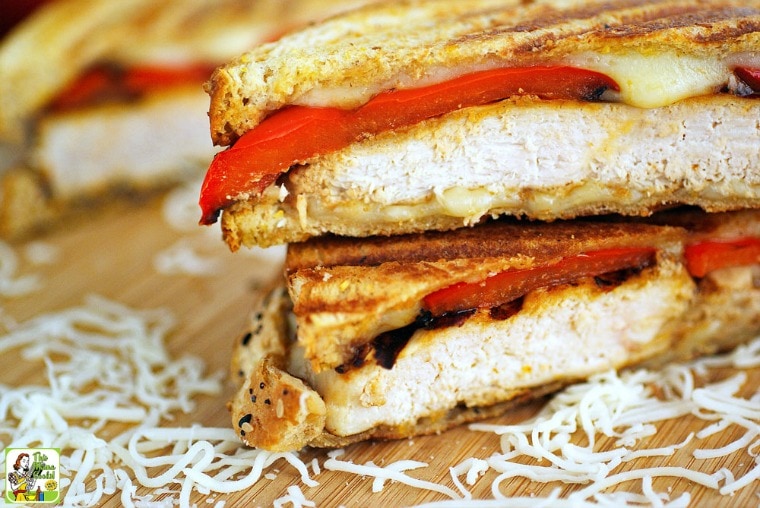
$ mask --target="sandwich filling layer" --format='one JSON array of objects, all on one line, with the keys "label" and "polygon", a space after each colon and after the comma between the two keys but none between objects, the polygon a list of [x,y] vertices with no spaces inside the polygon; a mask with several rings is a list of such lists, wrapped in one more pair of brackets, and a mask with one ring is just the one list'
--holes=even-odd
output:
[{"label": "sandwich filling layer", "polygon": [[[335,369],[345,372],[379,359],[371,354],[380,343],[387,352],[403,347],[403,338],[423,328],[434,329],[459,322],[475,309],[503,307],[536,289],[626,270],[636,271],[655,265],[660,258],[680,256],[682,230],[631,224],[573,223],[535,224],[503,221],[445,233],[369,239],[356,244],[346,239],[320,239],[304,244],[290,245],[287,263],[289,289],[297,322],[299,339],[316,372]],[[392,361],[380,359],[381,364],[392,365]]]},{"label": "sandwich filling layer", "polygon": [[490,215],[507,214],[538,219],[553,219],[608,212],[642,215],[669,204],[692,204],[712,211],[755,206],[760,202],[760,178],[756,169],[757,147],[760,143],[760,101],[721,95],[690,99],[657,109],[642,109],[622,104],[518,99],[457,111],[402,131],[383,134],[325,156],[310,165],[292,170],[257,201],[242,201],[231,206],[221,219],[226,241],[231,248],[299,241],[328,232],[353,236],[454,228],[473,224]]},{"label": "sandwich filling layer", "polygon": [[[187,113],[204,111],[206,101],[194,85],[153,93],[125,104],[116,102],[63,111],[47,116],[40,121],[35,142],[30,151],[29,160],[39,171],[58,202],[77,201],[107,195],[106,191],[122,188],[132,190],[159,188],[198,174],[215,152],[206,132],[206,121],[203,115],[194,116]],[[163,128],[155,130],[157,124]]]},{"label": "sandwich filling layer", "polygon": [[[216,144],[230,147],[214,157],[201,190],[202,224],[214,223],[220,211],[239,201],[256,201],[284,174],[296,167],[310,171],[325,156],[390,130],[397,131],[453,111],[517,97],[611,102],[645,109],[665,107],[691,98],[727,93],[737,96],[756,96],[760,88],[760,58],[757,51],[760,28],[760,7],[755,1],[739,6],[719,0],[685,2],[678,0],[628,0],[620,3],[583,2],[479,0],[458,6],[433,0],[390,5],[379,4],[334,18],[254,50],[216,70],[208,84],[212,137]],[[489,76],[500,76],[484,88]]]},{"label": "sandwich filling layer", "polygon": [[[358,141],[390,130],[401,129],[456,110],[518,96],[528,96],[544,99],[611,100],[638,107],[657,108],[686,99],[729,89],[738,95],[752,95],[760,92],[751,86],[760,72],[756,68],[737,67],[738,75],[746,76],[747,81],[738,80],[732,68],[723,63],[709,62],[671,55],[667,58],[645,58],[640,55],[617,55],[613,58],[582,54],[578,59],[614,73],[615,79],[587,68],[560,66],[506,67],[466,74],[446,82],[417,89],[387,91],[380,93],[357,109],[347,110],[331,107],[315,107],[293,106],[275,113],[239,139],[233,147],[217,155],[212,162],[202,186],[200,204],[203,211],[202,223],[214,223],[219,210],[246,196],[258,196],[293,165],[309,163]],[[663,70],[667,70],[669,79],[662,79]]]},{"label": "sandwich filling layer", "polygon": [[291,349],[289,371],[308,382],[321,395],[327,406],[326,431],[342,436],[359,433],[380,425],[409,426],[421,418],[435,417],[458,405],[485,406],[509,399],[526,390],[558,381],[566,382],[610,369],[623,367],[667,348],[669,343],[663,331],[667,323],[681,317],[693,295],[693,281],[681,267],[663,263],[627,280],[610,291],[591,280],[579,280],[572,284],[532,292],[523,299],[519,312],[505,319],[496,319],[486,310],[476,312],[459,325],[430,331],[418,330],[399,354],[391,370],[372,364],[343,375],[331,370],[314,375],[298,346]]}]

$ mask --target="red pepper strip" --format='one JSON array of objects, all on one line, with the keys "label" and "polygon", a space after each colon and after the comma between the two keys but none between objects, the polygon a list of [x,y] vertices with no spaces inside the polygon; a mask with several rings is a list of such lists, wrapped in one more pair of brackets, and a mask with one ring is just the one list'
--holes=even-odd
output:
[{"label": "red pepper strip", "polygon": [[127,89],[133,92],[141,93],[183,85],[196,84],[200,87],[202,83],[210,77],[214,66],[199,64],[176,67],[140,66],[128,68],[123,78],[123,82]]},{"label": "red pepper strip", "polygon": [[206,65],[187,65],[189,66],[164,68],[151,66],[139,66],[124,70],[105,66],[95,67],[83,74],[74,82],[61,92],[52,104],[52,108],[57,110],[81,107],[91,104],[100,97],[109,96],[138,95],[182,85],[197,85],[200,93],[202,83],[213,73],[213,67]]},{"label": "red pepper strip", "polygon": [[361,107],[354,110],[293,106],[274,113],[252,130],[245,134],[230,148],[216,155],[209,168],[201,190],[200,203],[202,213],[201,224],[211,224],[216,221],[220,210],[241,197],[258,195],[280,175],[293,165],[341,148],[365,136],[409,125],[465,107],[484,104],[516,95],[533,95],[547,99],[568,99],[595,100],[605,89],[619,90],[618,85],[611,78],[593,71],[563,66],[557,67],[503,68],[472,73],[438,84],[412,89],[386,91],[377,95]]},{"label": "red pepper strip", "polygon": [[748,86],[753,90],[754,94],[760,94],[760,68],[737,67],[734,70],[735,75],[740,79]]},{"label": "red pepper strip", "polygon": [[687,268],[691,275],[695,277],[704,277],[707,273],[721,268],[750,265],[760,263],[760,238],[753,237],[733,240],[717,240],[700,242],[689,245],[685,248],[685,253]]},{"label": "red pepper strip", "polygon": [[112,73],[105,69],[101,68],[95,68],[80,76],[77,80],[62,91],[51,104],[52,109],[57,110],[75,108],[81,105],[89,103],[93,98],[101,95],[114,87]]},{"label": "red pepper strip", "polygon": [[571,282],[580,278],[596,276],[611,272],[628,268],[645,266],[653,262],[656,251],[654,248],[630,247],[599,250],[564,258],[554,264],[526,269],[504,271],[475,283],[458,283],[429,294],[424,298],[422,307],[436,317],[448,313],[453,313],[476,308],[492,308],[514,300],[538,288]]},{"label": "red pepper strip", "polygon": [[[203,225],[215,222],[220,207],[230,203],[244,191],[258,193],[270,185],[295,162],[308,159],[316,154],[314,146],[318,146],[325,151],[337,150],[351,142],[354,136],[348,131],[345,119],[351,112],[332,108],[310,108],[295,106],[280,111],[267,119],[227,150],[216,155],[212,163],[213,170],[208,170],[201,189],[204,212]],[[253,175],[249,172],[239,171],[240,167],[255,168],[267,165],[269,172],[258,175],[253,183]]]}]

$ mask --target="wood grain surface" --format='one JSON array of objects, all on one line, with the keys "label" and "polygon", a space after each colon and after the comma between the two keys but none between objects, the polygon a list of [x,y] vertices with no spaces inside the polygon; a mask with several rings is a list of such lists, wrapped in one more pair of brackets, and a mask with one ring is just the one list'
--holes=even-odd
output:
[{"label": "wood grain surface", "polygon": [[[43,287],[27,296],[2,299],[2,312],[21,323],[38,315],[80,305],[87,294],[96,294],[138,309],[167,308],[179,320],[166,345],[171,355],[192,354],[202,357],[210,371],[227,369],[232,342],[242,330],[254,291],[281,273],[276,255],[228,252],[219,238],[218,229],[181,231],[168,225],[162,215],[163,198],[80,218],[39,239],[57,251],[54,262],[36,266],[22,259],[19,272],[39,275]],[[283,461],[275,464],[273,479],[263,478],[251,488],[228,494],[194,492],[192,502],[201,507],[224,500],[227,506],[272,506],[275,500],[285,495],[289,486],[298,484],[306,497],[322,507],[406,506],[448,498],[444,495],[389,481],[381,492],[372,493],[372,479],[358,475],[324,470],[314,478],[320,483],[315,488],[302,485],[298,472]],[[486,458],[499,450],[499,438],[493,434],[473,431],[463,427],[438,435],[384,443],[364,443],[348,447],[341,459],[361,463],[369,461],[381,465],[407,459],[428,463],[427,467],[409,472],[410,476],[439,483],[454,489],[448,469],[469,457]],[[202,243],[219,265],[215,276],[160,273],[155,267],[156,256],[182,241]],[[691,506],[758,506],[758,480],[731,496],[722,496],[682,478],[667,478],[654,481],[654,490],[671,492],[673,498],[687,491],[691,496]],[[694,447],[691,443],[672,456],[637,461],[624,465],[622,469],[655,465],[686,466],[710,473],[725,466],[738,476],[750,470],[756,460],[742,449],[722,459],[697,461],[691,454]],[[227,385],[219,395],[199,397],[193,414],[177,414],[168,426],[202,425],[221,428],[230,424],[225,404],[232,389]],[[690,432],[706,425],[692,416],[660,424],[658,433],[646,441],[647,448],[682,442]],[[7,360],[0,372],[0,382],[13,386],[43,382],[40,363]],[[558,486],[568,490],[581,488],[516,479],[500,485],[504,494],[545,496]],[[489,471],[471,487],[474,496],[491,500],[491,481],[497,475]],[[499,423],[516,423],[532,415],[541,405],[537,403],[493,420]],[[707,445],[720,446],[737,437],[731,429],[706,440]],[[748,370],[747,390],[754,391],[760,382],[760,369]],[[300,454],[305,463],[316,457],[322,463],[327,452],[307,449]],[[617,488],[641,492],[641,481],[625,483]],[[102,506],[122,506],[117,493]],[[21,243],[13,246],[20,253],[27,244]],[[138,494],[150,493],[150,489],[139,487]]]}]

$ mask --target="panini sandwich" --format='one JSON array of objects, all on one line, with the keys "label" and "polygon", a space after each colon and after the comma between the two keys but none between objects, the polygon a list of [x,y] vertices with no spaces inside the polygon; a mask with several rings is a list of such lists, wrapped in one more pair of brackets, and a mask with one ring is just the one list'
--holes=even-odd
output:
[{"label": "panini sandwich", "polygon": [[760,4],[719,1],[520,2],[423,0],[383,3],[354,10],[259,47],[215,71],[207,85],[213,142],[229,146],[214,157],[200,192],[201,224],[213,224],[221,214],[222,235],[230,248],[289,243],[283,283],[258,302],[249,329],[237,343],[231,369],[240,386],[230,405],[233,425],[247,444],[273,450],[342,445],[362,439],[412,436],[487,416],[610,368],[656,364],[730,348],[760,331],[760,291],[756,286],[760,248],[759,86]]},{"label": "panini sandwich", "polygon": [[25,235],[56,220],[78,205],[111,201],[121,190],[133,194],[166,187],[190,178],[200,178],[216,150],[208,138],[208,98],[201,88],[214,67],[265,40],[271,40],[293,28],[350,4],[350,0],[318,3],[311,0],[171,0],[159,2],[140,0],[55,0],[44,3],[0,41],[0,199],[0,235],[7,237]]}]

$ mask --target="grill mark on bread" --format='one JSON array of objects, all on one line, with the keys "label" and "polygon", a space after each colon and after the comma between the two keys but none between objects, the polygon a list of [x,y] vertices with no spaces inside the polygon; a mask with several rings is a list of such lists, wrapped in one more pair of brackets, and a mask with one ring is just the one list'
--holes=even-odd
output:
[{"label": "grill mark on bread", "polygon": [[[734,8],[724,7],[707,10],[698,9],[693,6],[682,6],[678,5],[650,12],[644,11],[634,11],[628,18],[624,15],[616,22],[601,22],[592,27],[569,29],[564,34],[560,28],[563,23],[591,19],[601,13],[588,8],[566,13],[549,14],[526,24],[497,28],[483,32],[482,37],[485,40],[513,33],[530,34],[530,38],[512,49],[514,56],[524,55],[531,56],[535,52],[548,50],[562,43],[569,42],[576,38],[597,39],[596,44],[603,44],[605,40],[642,38],[663,31],[695,27],[694,31],[685,31],[678,36],[697,43],[713,43],[755,32],[760,31],[760,22],[752,22],[745,19],[732,24],[737,15],[748,16],[756,16],[760,14],[760,10],[749,8]],[[631,2],[636,6],[645,6],[647,2]],[[534,33],[554,27],[554,32]],[[465,37],[459,41],[464,43]]]},{"label": "grill mark on bread", "polygon": [[727,25],[705,36],[698,32],[681,34],[698,42],[715,42],[758,31],[758,24],[742,20],[734,26],[729,25],[737,16],[752,16],[760,14],[760,10],[747,7],[743,8],[720,6],[707,10],[692,4],[654,5],[648,0],[635,0],[618,4],[586,5],[564,11],[548,6],[533,10],[525,21],[509,26],[509,19],[500,18],[495,10],[491,27],[476,33],[469,33],[451,39],[447,44],[452,45],[477,41],[485,41],[511,34],[520,34],[528,39],[516,45],[509,51],[515,55],[528,54],[555,46],[559,42],[581,37],[586,38],[610,39],[639,37],[657,32],[701,25],[705,28],[712,28],[718,24]]},{"label": "grill mark on bread", "polygon": [[745,19],[733,22],[737,15],[750,17],[760,15],[760,10],[749,8],[730,8],[724,7],[696,12],[690,10],[674,11],[668,15],[633,25],[610,26],[603,31],[604,35],[611,38],[618,37],[630,38],[643,36],[666,30],[693,27],[692,31],[683,33],[684,37],[698,43],[709,43],[723,41],[730,38],[735,38],[749,33],[756,32],[760,29],[760,21],[752,21]]},{"label": "grill mark on bread", "polygon": [[628,245],[630,241],[639,246],[641,242],[639,235],[656,234],[649,226],[642,224],[627,224],[616,227],[608,223],[590,222],[568,222],[538,223],[507,219],[480,225],[476,228],[463,228],[452,231],[364,238],[361,243],[345,237],[322,237],[289,245],[285,271],[290,274],[303,270],[319,267],[350,266],[374,267],[389,262],[410,263],[433,262],[465,258],[480,258],[524,255],[534,257],[538,260],[546,260],[567,255],[571,246],[579,251],[588,250],[591,245],[598,250],[606,240],[619,246]]}]

